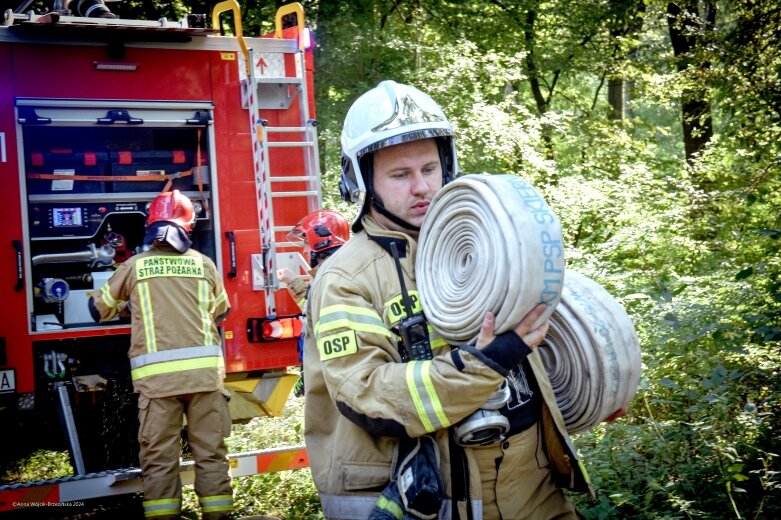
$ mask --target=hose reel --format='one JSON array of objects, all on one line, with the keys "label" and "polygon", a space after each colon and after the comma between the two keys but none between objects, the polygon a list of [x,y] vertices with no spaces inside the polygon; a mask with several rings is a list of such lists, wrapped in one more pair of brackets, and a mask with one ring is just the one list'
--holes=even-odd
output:
[{"label": "hose reel", "polygon": [[619,408],[626,407],[636,392],[640,369],[639,343],[631,322],[622,307],[597,283],[571,270],[565,275],[564,248],[560,222],[544,199],[531,184],[514,175],[465,175],[446,185],[432,200],[420,233],[416,263],[417,287],[426,317],[435,330],[451,344],[469,342],[477,336],[485,313],[491,311],[496,317],[495,333],[499,334],[509,330],[540,302],[549,304],[540,321],[550,318],[549,333],[539,349],[568,429],[575,432],[591,428]]}]

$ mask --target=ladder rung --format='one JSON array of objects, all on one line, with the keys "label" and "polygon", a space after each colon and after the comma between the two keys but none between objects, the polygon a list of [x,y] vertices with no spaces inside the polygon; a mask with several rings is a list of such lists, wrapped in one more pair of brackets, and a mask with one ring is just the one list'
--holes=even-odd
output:
[{"label": "ladder rung", "polygon": [[295,77],[256,77],[255,79],[257,84],[302,84],[301,78]]},{"label": "ladder rung", "polygon": [[269,133],[287,133],[300,132],[304,132],[308,131],[310,127],[270,127],[264,126],[264,130]]},{"label": "ladder rung", "polygon": [[277,241],[276,244],[277,248],[294,248],[300,250],[300,245],[285,241],[284,242],[280,241]]},{"label": "ladder rung", "polygon": [[268,146],[271,148],[282,148],[303,147],[312,147],[314,143],[310,141],[292,142],[283,142],[268,142]]},{"label": "ladder rung", "polygon": [[317,180],[317,176],[287,176],[283,177],[269,177],[269,182],[293,182],[308,181],[312,181]]},{"label": "ladder rung", "polygon": [[315,190],[310,190],[308,191],[294,191],[276,192],[272,192],[271,197],[285,197],[308,196],[315,196],[319,193]]}]

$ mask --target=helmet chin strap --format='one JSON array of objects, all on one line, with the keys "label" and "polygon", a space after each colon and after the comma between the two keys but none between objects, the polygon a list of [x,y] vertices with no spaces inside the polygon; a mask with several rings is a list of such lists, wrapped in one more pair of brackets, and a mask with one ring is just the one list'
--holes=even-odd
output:
[{"label": "helmet chin strap", "polygon": [[384,206],[381,200],[375,195],[371,195],[371,204],[380,214],[396,224],[408,230],[418,233],[420,232],[421,228],[413,225],[390,212]]}]

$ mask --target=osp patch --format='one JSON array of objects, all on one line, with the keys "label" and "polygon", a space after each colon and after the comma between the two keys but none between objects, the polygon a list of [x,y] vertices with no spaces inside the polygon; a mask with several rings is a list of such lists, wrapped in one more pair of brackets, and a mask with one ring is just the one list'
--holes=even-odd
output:
[{"label": "osp patch", "polygon": [[346,330],[341,332],[322,337],[318,337],[317,344],[321,360],[328,360],[356,353],[358,349],[355,330]]}]

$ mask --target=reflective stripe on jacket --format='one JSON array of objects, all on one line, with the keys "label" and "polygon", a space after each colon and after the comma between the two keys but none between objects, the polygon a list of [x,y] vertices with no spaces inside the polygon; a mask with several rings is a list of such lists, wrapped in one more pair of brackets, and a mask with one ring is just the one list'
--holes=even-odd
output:
[{"label": "reflective stripe on jacket", "polygon": [[180,254],[166,245],[155,245],[150,250],[131,257],[121,265],[101,290],[101,295],[94,302],[103,322],[116,315],[119,305],[129,300],[131,309],[131,344],[129,352],[131,372],[135,390],[150,398],[217,390],[221,389],[225,373],[220,336],[216,323],[228,313],[230,306],[221,278],[211,259],[192,249]]}]

